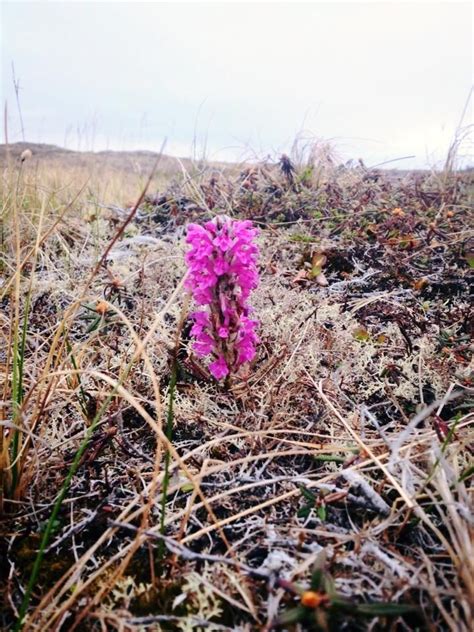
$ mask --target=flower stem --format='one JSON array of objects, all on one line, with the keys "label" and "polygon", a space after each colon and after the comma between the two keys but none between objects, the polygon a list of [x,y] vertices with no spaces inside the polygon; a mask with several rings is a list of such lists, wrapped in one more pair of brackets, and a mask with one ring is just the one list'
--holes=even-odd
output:
[{"label": "flower stem", "polygon": [[[169,393],[166,428],[166,437],[170,443],[172,440],[174,413],[173,408],[175,396],[178,370],[178,349],[176,346],[173,353],[169,389]],[[169,471],[171,458],[170,452],[168,449],[165,454],[164,469],[164,475],[162,487],[161,512],[160,525],[160,533],[164,536],[165,526],[167,493],[169,485],[170,477]],[[161,541],[159,549],[159,558],[162,559],[165,551],[164,542]]]}]

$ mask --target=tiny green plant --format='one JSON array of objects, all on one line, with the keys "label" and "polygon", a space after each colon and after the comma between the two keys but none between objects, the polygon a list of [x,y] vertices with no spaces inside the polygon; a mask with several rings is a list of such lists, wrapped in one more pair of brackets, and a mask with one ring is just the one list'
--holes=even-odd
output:
[{"label": "tiny green plant", "polygon": [[[171,443],[173,436],[174,404],[178,372],[177,349],[175,348],[172,355],[171,371],[170,378],[165,433],[167,438]],[[170,469],[171,455],[169,450],[166,450],[164,462],[164,474],[162,488],[160,526],[160,532],[163,536],[165,532],[166,510],[167,496],[170,479]],[[159,552],[160,559],[162,559],[165,553],[164,541],[160,541]]]},{"label": "tiny green plant", "polygon": [[338,594],[333,577],[324,569],[326,558],[323,551],[314,566],[309,587],[304,588],[292,583],[287,586],[288,591],[293,593],[299,601],[297,605],[284,611],[272,624],[271,628],[286,629],[288,625],[300,624],[306,629],[324,632],[335,629],[338,624],[347,623],[351,619],[380,617],[385,621],[392,617],[399,617],[408,614],[418,619],[419,609],[411,604],[403,604],[388,602],[356,603]]}]

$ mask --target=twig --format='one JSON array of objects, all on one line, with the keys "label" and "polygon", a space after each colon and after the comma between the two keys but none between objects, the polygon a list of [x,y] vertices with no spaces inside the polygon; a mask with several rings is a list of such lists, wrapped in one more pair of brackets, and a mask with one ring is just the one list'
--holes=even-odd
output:
[{"label": "twig", "polygon": [[436,400],[419,412],[409,423],[393,443],[391,447],[391,455],[388,463],[387,468],[392,471],[394,467],[396,459],[398,458],[399,451],[405,441],[407,441],[414,429],[428,416],[439,407],[442,409],[446,402],[461,396],[464,392],[460,391],[451,392],[451,387],[447,394],[440,400]]},{"label": "twig", "polygon": [[141,530],[131,524],[114,521],[110,521],[110,526],[117,528],[122,528],[135,533],[140,532],[140,535],[162,542],[171,553],[187,561],[203,561],[235,567],[240,571],[254,578],[267,581],[271,581],[280,587],[290,591],[294,594],[297,593],[296,589],[288,582],[275,576],[274,572],[269,572],[254,568],[234,558],[229,558],[217,555],[197,553],[177,542],[173,538],[164,535],[158,532],[147,530]]},{"label": "twig", "polygon": [[139,626],[149,625],[155,623],[163,622],[172,623],[178,623],[183,622],[188,626],[191,622],[196,628],[194,629],[210,627],[211,625],[213,630],[227,632],[235,632],[235,628],[232,628],[209,621],[190,615],[184,617],[169,615],[156,615],[152,616],[135,617],[126,619],[126,623],[130,625]]},{"label": "twig", "polygon": [[308,372],[307,373],[310,380],[317,389],[321,397],[337,417],[343,424],[351,435],[360,446],[380,468],[385,474],[387,478],[397,490],[409,508],[415,507],[415,504],[411,498],[407,496],[405,491],[389,471],[388,469],[366,444],[361,440],[359,436],[348,423],[335,407],[322,390],[322,382],[321,380],[317,386],[316,384]]}]

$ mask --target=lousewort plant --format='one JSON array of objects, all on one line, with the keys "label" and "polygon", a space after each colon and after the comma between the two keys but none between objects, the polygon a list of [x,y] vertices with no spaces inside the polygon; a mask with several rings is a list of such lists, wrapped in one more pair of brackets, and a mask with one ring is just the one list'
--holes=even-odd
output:
[{"label": "lousewort plant", "polygon": [[258,284],[258,274],[256,264],[259,251],[254,241],[257,231],[248,220],[241,221],[232,219],[225,216],[221,216],[202,225],[189,224],[186,241],[191,246],[186,255],[188,270],[186,285],[200,309],[190,314],[194,324],[190,333],[195,339],[193,347],[198,356],[212,358],[207,368],[218,381],[238,370],[241,365],[253,359],[258,338],[255,332],[259,322],[249,317],[252,311],[248,301],[250,293]]}]

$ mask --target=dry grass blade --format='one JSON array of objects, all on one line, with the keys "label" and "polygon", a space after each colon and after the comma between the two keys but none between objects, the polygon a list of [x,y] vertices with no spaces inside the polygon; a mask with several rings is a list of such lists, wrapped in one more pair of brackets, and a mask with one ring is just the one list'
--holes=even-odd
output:
[{"label": "dry grass blade", "polygon": [[[453,152],[442,173],[406,172],[368,168],[361,164],[339,165],[327,146],[301,139],[293,154],[279,161],[238,165],[177,163],[162,155],[84,155],[46,152],[33,145],[33,156],[21,163],[22,146],[0,149],[3,162],[0,267],[0,629],[13,627],[46,529],[50,534],[23,627],[26,631],[113,630],[270,629],[280,617],[302,615],[298,594],[314,584],[314,564],[325,558],[325,585],[317,617],[327,616],[329,629],[426,629],[469,631],[473,615],[472,450],[473,434],[470,329],[471,316],[466,298],[472,265],[469,216],[474,188],[472,172],[456,172]],[[260,283],[253,295],[253,314],[260,321],[258,355],[223,387],[214,381],[193,348],[185,283],[186,226],[191,222],[203,223],[220,213],[259,225]],[[173,400],[172,433],[164,427],[165,403]],[[59,491],[73,465],[75,472],[56,507]],[[12,495],[13,468],[20,477]],[[177,387],[170,397],[173,370]]]}]

